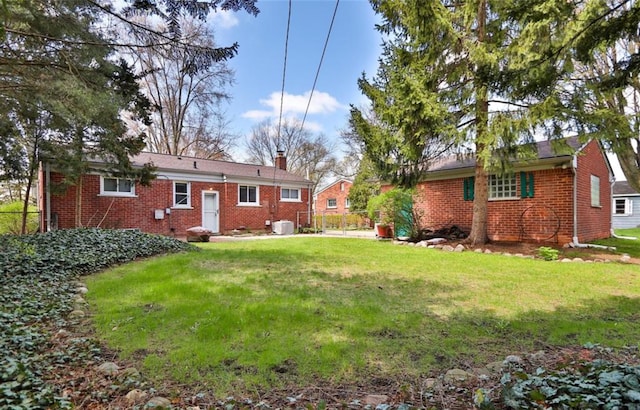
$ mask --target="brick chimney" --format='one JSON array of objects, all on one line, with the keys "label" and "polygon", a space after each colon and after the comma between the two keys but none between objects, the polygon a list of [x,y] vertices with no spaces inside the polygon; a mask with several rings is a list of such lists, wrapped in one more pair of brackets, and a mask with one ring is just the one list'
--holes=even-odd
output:
[{"label": "brick chimney", "polygon": [[282,170],[287,170],[287,160],[285,156],[284,155],[284,151],[282,150],[278,150],[277,153],[275,160],[275,167]]}]

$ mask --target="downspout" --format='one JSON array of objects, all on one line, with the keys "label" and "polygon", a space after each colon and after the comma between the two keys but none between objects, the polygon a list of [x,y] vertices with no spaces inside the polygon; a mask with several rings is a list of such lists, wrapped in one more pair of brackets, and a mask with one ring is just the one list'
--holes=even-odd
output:
[{"label": "downspout", "polygon": [[307,226],[311,226],[310,221],[311,223],[311,212],[312,206],[311,208],[312,194],[311,196],[312,192],[311,188],[312,186],[310,183],[307,187],[308,191],[308,203],[307,222]]},{"label": "downspout", "polygon": [[[639,239],[637,237],[623,236],[618,235],[614,232],[614,228],[612,226],[610,230],[611,237],[618,239],[635,240]],[[613,198],[613,194],[615,182],[615,176],[612,181],[611,188],[611,198]]]},{"label": "downspout", "polygon": [[45,208],[46,216],[46,224],[47,228],[46,231],[49,232],[51,231],[51,201],[50,178],[50,163],[46,161],[45,170],[45,193],[46,201],[45,199],[46,204]]},{"label": "downspout", "polygon": [[570,247],[577,248],[591,248],[602,249],[614,251],[617,249],[614,247],[610,247],[601,245],[593,244],[583,244],[579,242],[578,235],[578,230],[577,226],[578,222],[577,207],[578,203],[577,198],[577,154],[574,154],[572,158],[572,164],[571,168],[573,175],[573,241],[569,245]]}]

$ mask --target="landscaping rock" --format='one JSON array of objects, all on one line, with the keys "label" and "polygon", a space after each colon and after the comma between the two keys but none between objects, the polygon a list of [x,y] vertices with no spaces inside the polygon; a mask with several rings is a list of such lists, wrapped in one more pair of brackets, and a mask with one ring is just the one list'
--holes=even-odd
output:
[{"label": "landscaping rock", "polygon": [[452,246],[448,245],[444,245],[442,248],[443,251],[453,252],[454,250],[454,248]]},{"label": "landscaping rock", "polygon": [[169,399],[162,397],[156,396],[158,397],[154,397],[148,401],[145,407],[150,408],[164,408],[168,409],[171,408],[171,402]]},{"label": "landscaping rock", "polygon": [[443,243],[447,242],[447,239],[443,238],[431,238],[433,239],[428,239],[423,242],[425,242],[429,245],[434,245]]},{"label": "landscaping rock", "polygon": [[518,364],[522,363],[522,359],[520,356],[516,355],[510,355],[505,358],[503,363],[506,364]]},{"label": "landscaping rock", "polygon": [[502,371],[504,364],[504,362],[491,362],[486,365],[486,368],[490,371],[496,373],[498,373]]},{"label": "landscaping rock", "polygon": [[88,288],[86,287],[80,287],[76,288],[77,293],[81,294],[85,294],[88,293]]},{"label": "landscaping rock", "polygon": [[368,395],[364,400],[364,405],[375,406],[373,407],[386,403],[389,399],[389,397],[385,395]]},{"label": "landscaping rock", "polygon": [[475,375],[464,370],[460,369],[451,369],[445,373],[444,378],[445,383],[454,384],[458,382],[462,382],[466,381],[475,377]]},{"label": "landscaping rock", "polygon": [[629,255],[627,254],[623,254],[621,257],[620,261],[623,262],[629,262],[631,259]]},{"label": "landscaping rock", "polygon": [[187,242],[209,242],[210,236],[214,233],[207,228],[200,226],[192,227],[186,230],[187,236]]},{"label": "landscaping rock", "polygon": [[125,397],[127,401],[132,402],[136,402],[141,401],[147,397],[148,395],[147,393],[139,389],[134,389],[127,393]]},{"label": "landscaping rock", "polygon": [[77,309],[70,312],[69,317],[69,319],[76,319],[85,317],[85,312],[81,310],[77,310]]},{"label": "landscaping rock", "polygon": [[71,333],[68,331],[64,329],[59,329],[54,336],[54,339],[63,339],[67,338],[71,336]]},{"label": "landscaping rock", "polygon": [[484,252],[486,254],[490,254],[493,252],[489,249],[485,249]]},{"label": "landscaping rock", "polygon": [[129,368],[125,368],[121,373],[120,372],[119,379],[128,379],[126,378],[136,379],[140,378],[140,374],[138,370],[136,368],[132,367],[127,367]]},{"label": "landscaping rock", "polygon": [[119,366],[115,363],[111,362],[105,362],[98,367],[98,372],[104,375],[109,376],[113,376],[117,374],[119,370]]},{"label": "landscaping rock", "polygon": [[462,244],[458,244],[454,249],[454,252],[462,252],[466,249],[465,248]]}]

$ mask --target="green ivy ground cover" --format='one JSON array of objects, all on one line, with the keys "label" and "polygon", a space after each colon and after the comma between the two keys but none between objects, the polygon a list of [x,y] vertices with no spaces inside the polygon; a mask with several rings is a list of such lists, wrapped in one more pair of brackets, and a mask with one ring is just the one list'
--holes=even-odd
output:
[{"label": "green ivy ground cover", "polygon": [[190,245],[167,237],[149,235],[133,231],[88,229],[76,229],[24,236],[0,235],[0,287],[2,291],[2,302],[0,311],[0,408],[15,409],[50,408],[63,408],[71,406],[43,381],[42,375],[59,361],[73,360],[73,352],[64,358],[50,356],[47,350],[50,339],[45,327],[52,324],[62,328],[65,323],[64,317],[71,311],[76,293],[76,282],[81,275],[89,274],[114,265],[153,255],[196,249]]}]

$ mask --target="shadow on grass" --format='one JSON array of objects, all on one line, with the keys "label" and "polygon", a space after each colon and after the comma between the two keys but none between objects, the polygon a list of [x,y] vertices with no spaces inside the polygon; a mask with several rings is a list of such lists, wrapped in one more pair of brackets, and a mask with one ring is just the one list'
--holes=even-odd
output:
[{"label": "shadow on grass", "polygon": [[[146,363],[148,372],[184,383],[204,384],[219,392],[236,393],[253,389],[265,391],[283,385],[303,387],[314,382],[363,384],[381,378],[404,383],[439,374],[453,367],[470,368],[501,360],[509,354],[524,354],[551,347],[573,346],[591,343],[614,347],[637,344],[640,339],[640,298],[611,295],[581,301],[579,305],[563,306],[547,311],[542,308],[512,315],[499,314],[481,307],[462,307],[470,296],[464,283],[433,278],[429,275],[388,276],[383,269],[372,268],[364,273],[350,270],[354,249],[341,249],[329,255],[320,249],[218,249],[213,248],[194,255],[169,257],[147,262],[144,270],[153,272],[134,284],[142,296],[134,298],[114,316],[102,319],[102,332],[116,344],[139,340],[139,345],[123,349],[137,352],[133,357]],[[122,320],[120,341],[113,336],[112,322]],[[163,291],[154,291],[174,276]],[[180,282],[186,273],[191,274],[186,282]],[[142,328],[146,334],[137,337]]]}]

